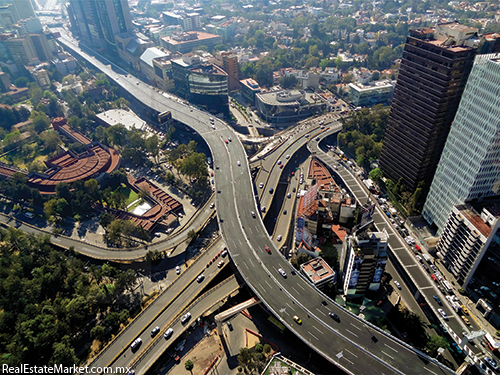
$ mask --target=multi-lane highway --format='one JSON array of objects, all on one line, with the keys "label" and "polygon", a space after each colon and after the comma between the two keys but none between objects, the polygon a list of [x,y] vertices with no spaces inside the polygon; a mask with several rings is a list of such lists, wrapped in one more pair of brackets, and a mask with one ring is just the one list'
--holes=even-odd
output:
[{"label": "multi-lane highway", "polygon": [[[174,119],[193,128],[205,139],[211,150],[215,168],[215,177],[217,214],[222,235],[243,278],[269,309],[290,329],[312,348],[349,373],[358,374],[440,374],[454,372],[336,305],[317,291],[298,274],[292,272],[289,264],[276,250],[269,254],[263,249],[270,241],[260,217],[253,218],[251,212],[257,210],[253,186],[244,148],[232,131],[225,123],[216,118],[213,129],[210,123],[210,115],[194,108],[185,103],[168,99],[149,86],[137,81],[118,68],[111,69],[109,61],[101,62],[79,50],[74,41],[63,34],[60,42],[84,57],[144,104],[160,112],[171,110]],[[341,322],[337,323],[328,316],[328,311],[334,311],[340,316]],[[293,315],[301,316],[303,322],[300,326],[292,320]],[[289,276],[283,277],[277,272],[278,267],[285,270]],[[227,146],[220,139],[234,138]]]},{"label": "multi-lane highway", "polygon": [[[173,283],[121,332],[89,365],[93,367],[118,366],[128,367],[143,355],[143,351],[177,321],[180,313],[185,313],[187,307],[191,302],[219,271],[216,263],[212,263],[207,269],[206,264],[224,249],[224,243],[219,239],[189,267],[175,279]],[[131,343],[139,336],[142,340],[142,343],[133,353],[130,348]],[[185,325],[176,325],[174,339],[184,330]],[[151,337],[150,333],[155,326],[160,326],[160,331],[155,337]],[[204,274],[204,280],[200,282],[195,281],[200,274]],[[227,263],[229,260],[227,256],[217,258]]]},{"label": "multi-lane highway", "polygon": [[[482,352],[480,347],[464,344],[462,332],[468,333],[473,329],[478,329],[478,327],[466,326],[459,315],[450,307],[445,297],[430,276],[421,265],[426,261],[419,262],[413,253],[396,230],[378,204],[377,205],[373,216],[374,224],[378,230],[385,229],[389,234],[389,248],[402,268],[406,273],[414,289],[414,293],[420,293],[424,298],[435,314],[436,318],[445,326],[452,337],[473,360],[477,363]],[[313,140],[308,143],[308,147],[312,152],[316,152],[317,157],[332,168],[332,170],[336,167],[337,172],[354,196],[361,204],[365,204],[370,198],[370,194],[361,182],[351,172],[348,166],[338,159],[331,156],[319,147],[321,139],[329,134],[320,135],[320,142]],[[438,312],[437,309],[443,309],[449,318],[445,320]],[[436,301],[434,297],[435,295],[440,298],[441,304]]]}]

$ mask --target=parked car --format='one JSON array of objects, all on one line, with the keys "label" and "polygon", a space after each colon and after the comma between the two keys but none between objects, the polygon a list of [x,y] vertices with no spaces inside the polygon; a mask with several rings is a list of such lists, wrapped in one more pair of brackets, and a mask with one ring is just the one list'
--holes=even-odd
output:
[{"label": "parked car", "polygon": [[399,282],[395,280],[394,283],[398,289],[401,289],[401,286]]}]

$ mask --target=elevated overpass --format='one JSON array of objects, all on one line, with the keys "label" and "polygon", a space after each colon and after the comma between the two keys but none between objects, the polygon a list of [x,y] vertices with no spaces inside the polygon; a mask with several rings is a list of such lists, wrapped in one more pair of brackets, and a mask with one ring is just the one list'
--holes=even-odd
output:
[{"label": "elevated overpass", "polygon": [[[337,366],[352,374],[450,374],[454,372],[438,362],[340,307],[312,286],[298,273],[292,272],[287,261],[275,250],[270,256],[263,248],[269,244],[269,237],[259,217],[253,218],[250,213],[257,210],[251,177],[244,148],[227,125],[219,120],[215,120],[215,130],[211,128],[208,113],[202,112],[181,101],[176,101],[166,98],[149,86],[125,75],[119,68],[112,69],[108,66],[113,64],[109,61],[101,62],[81,51],[72,39],[63,34],[59,42],[87,60],[136,97],[139,102],[160,112],[171,110],[174,119],[188,125],[202,135],[210,148],[214,159],[217,215],[222,234],[241,275],[260,300],[293,332],[313,349]],[[233,136],[235,140],[226,147],[221,147],[220,139]],[[334,322],[328,315],[331,310],[340,315],[341,323]],[[283,278],[277,271],[278,267],[288,271],[290,276]],[[300,326],[291,319],[296,314],[304,320]]]}]

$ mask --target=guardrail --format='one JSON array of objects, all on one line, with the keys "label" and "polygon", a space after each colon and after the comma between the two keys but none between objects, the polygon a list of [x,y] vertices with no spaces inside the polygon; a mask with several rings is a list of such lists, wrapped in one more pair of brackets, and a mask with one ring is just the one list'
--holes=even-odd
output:
[{"label": "guardrail", "polygon": [[[206,298],[213,293],[230,282],[231,282],[237,279],[234,275],[227,279],[217,285],[205,293],[183,309],[181,311],[177,316],[168,323],[166,327],[170,327],[176,323],[180,320],[183,312],[187,310],[191,310],[195,306],[200,303]],[[157,339],[151,342],[150,343],[147,348],[144,349],[139,357],[135,359],[129,367],[136,367],[139,363],[143,361],[148,354],[161,342],[163,342],[163,334],[166,329],[157,334]],[[179,336],[191,325],[186,323],[183,330],[179,332]],[[214,306],[221,301],[218,301],[208,307],[207,310]],[[159,353],[154,359],[155,361],[164,353]],[[240,288],[238,284],[238,287],[230,292],[231,293]],[[193,320],[199,318],[194,316],[193,316]]]},{"label": "guardrail", "polygon": [[[178,277],[163,291],[159,294],[157,298],[137,315],[132,321],[109,342],[103,350],[101,350],[97,356],[93,358],[89,364],[91,366],[104,355],[115,342],[126,332],[132,327],[133,323],[142,316],[154,306],[161,298],[163,294],[170,290],[170,288],[178,283],[182,278]],[[185,285],[177,295],[177,296],[162,308],[160,310],[154,317],[150,322],[151,323],[167,308],[171,305],[171,304],[189,285],[194,279],[190,282],[185,284]],[[199,253],[192,265],[189,267],[191,267],[209,253],[211,248],[215,247],[222,239],[220,236],[219,240],[215,241],[205,252]],[[110,364],[112,364],[116,359],[123,351],[127,349],[131,342],[120,350],[118,354],[114,358]],[[144,331],[145,327],[144,327],[139,334]]]}]

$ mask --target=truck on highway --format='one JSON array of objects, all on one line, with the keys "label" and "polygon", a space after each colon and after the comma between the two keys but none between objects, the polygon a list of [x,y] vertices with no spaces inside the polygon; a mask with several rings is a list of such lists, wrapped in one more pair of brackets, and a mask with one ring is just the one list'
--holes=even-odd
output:
[{"label": "truck on highway", "polygon": [[366,179],[362,181],[368,190],[372,190],[374,187],[374,182],[370,179]]},{"label": "truck on highway", "polygon": [[427,254],[422,254],[422,256],[426,261],[430,263],[431,261],[431,259],[429,255]]}]

